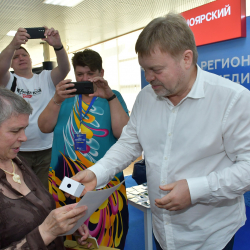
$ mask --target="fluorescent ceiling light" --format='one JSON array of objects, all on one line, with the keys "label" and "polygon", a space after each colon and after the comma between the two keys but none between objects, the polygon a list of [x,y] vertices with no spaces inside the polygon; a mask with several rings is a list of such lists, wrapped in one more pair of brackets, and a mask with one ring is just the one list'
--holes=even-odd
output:
[{"label": "fluorescent ceiling light", "polygon": [[14,31],[12,30],[8,32],[7,35],[10,36],[15,36],[15,35],[17,31]]},{"label": "fluorescent ceiling light", "polygon": [[44,0],[44,2],[42,3],[56,5],[71,7],[74,7],[83,1],[84,0]]}]

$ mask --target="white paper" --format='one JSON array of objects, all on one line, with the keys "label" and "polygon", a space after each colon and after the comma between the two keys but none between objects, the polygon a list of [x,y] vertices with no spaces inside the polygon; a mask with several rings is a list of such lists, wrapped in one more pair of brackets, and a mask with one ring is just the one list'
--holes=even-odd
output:
[{"label": "white paper", "polygon": [[95,212],[112,193],[122,185],[125,180],[120,183],[120,184],[108,189],[95,191],[88,191],[79,202],[75,208],[78,207],[85,205],[88,207],[87,212],[86,210],[86,215],[80,219],[79,220],[75,226],[70,230],[61,236],[70,235],[74,233],[91,215]]}]

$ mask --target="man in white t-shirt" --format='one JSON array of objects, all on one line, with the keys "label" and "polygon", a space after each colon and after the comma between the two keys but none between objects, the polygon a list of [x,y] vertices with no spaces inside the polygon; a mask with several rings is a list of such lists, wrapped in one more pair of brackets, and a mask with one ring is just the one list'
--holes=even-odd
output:
[{"label": "man in white t-shirt", "polygon": [[[11,43],[0,53],[0,86],[10,89],[17,94],[21,96],[33,106],[33,112],[29,119],[29,125],[26,130],[27,140],[19,149],[14,148],[13,150],[20,150],[18,154],[24,157],[45,186],[48,187],[48,173],[50,164],[53,133],[47,134],[43,134],[38,127],[37,120],[39,116],[53,96],[55,91],[55,86],[66,77],[70,69],[67,53],[63,47],[58,31],[53,29],[54,28],[49,29],[45,26],[45,38],[43,40],[53,47],[56,53],[58,66],[52,70],[44,70],[39,74],[32,74],[32,64],[30,56],[26,49],[21,46],[21,45],[26,43],[30,37],[25,28],[19,28]],[[14,70],[14,74],[11,74],[9,70],[11,66]]]}]

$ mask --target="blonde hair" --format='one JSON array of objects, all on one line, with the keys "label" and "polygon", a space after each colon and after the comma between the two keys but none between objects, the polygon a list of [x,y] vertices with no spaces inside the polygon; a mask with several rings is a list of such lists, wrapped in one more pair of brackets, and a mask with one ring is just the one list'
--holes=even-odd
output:
[{"label": "blonde hair", "polygon": [[148,55],[154,50],[155,46],[159,46],[159,49],[163,52],[168,52],[173,57],[177,57],[186,50],[191,50],[193,53],[193,64],[197,64],[198,54],[193,33],[187,24],[186,20],[179,14],[170,13],[163,17],[159,17],[152,20],[143,30],[139,36],[136,43],[135,48],[136,53],[141,56]]}]

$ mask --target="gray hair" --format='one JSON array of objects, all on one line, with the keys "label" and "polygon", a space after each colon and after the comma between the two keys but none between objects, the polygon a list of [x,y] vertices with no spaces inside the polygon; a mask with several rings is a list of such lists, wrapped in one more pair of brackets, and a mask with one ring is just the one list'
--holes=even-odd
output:
[{"label": "gray hair", "polygon": [[27,102],[21,97],[9,90],[4,88],[0,87],[0,125],[5,121],[11,117],[12,115],[25,114],[31,114],[33,109],[32,109],[31,105]]},{"label": "gray hair", "polygon": [[164,17],[159,17],[152,20],[143,30],[139,36],[135,46],[135,50],[140,56],[149,55],[154,49],[157,44],[162,52],[168,52],[173,57],[177,57],[186,50],[192,50],[193,54],[193,64],[197,64],[198,54],[193,33],[189,27],[185,19],[179,14],[169,13]]}]

